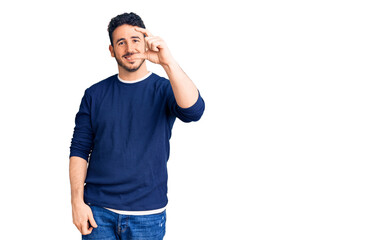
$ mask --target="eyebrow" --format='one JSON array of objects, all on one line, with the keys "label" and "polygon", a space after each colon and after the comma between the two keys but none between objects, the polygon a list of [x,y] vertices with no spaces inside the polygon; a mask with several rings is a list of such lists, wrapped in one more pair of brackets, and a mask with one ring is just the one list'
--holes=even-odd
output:
[{"label": "eyebrow", "polygon": [[[136,36],[133,36],[129,38],[133,39],[140,39],[140,37]],[[117,43],[121,41],[125,40],[125,38],[121,38],[117,40],[116,43]]]}]

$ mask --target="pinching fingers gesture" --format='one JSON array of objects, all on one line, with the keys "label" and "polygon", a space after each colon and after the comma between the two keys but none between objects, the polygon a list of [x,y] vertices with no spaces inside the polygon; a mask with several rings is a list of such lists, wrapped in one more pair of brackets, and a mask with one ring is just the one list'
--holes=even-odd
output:
[{"label": "pinching fingers gesture", "polygon": [[144,34],[145,36],[146,52],[142,53],[135,54],[134,58],[145,59],[146,59],[154,63],[162,65],[168,65],[168,64],[173,62],[173,58],[164,40],[158,36],[154,36],[146,29],[138,27],[135,27],[135,30],[139,32]]}]

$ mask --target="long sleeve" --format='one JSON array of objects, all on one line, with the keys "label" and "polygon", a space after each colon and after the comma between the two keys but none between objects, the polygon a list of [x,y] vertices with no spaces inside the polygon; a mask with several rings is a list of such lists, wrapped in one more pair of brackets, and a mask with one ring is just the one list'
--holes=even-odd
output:
[{"label": "long sleeve", "polygon": [[199,91],[197,92],[199,93],[197,101],[190,107],[186,108],[182,108],[177,104],[171,85],[170,85],[168,89],[168,104],[169,112],[173,115],[180,119],[181,121],[185,122],[198,121],[201,117],[202,116],[205,109],[205,103]]},{"label": "long sleeve", "polygon": [[170,140],[174,123],[177,117],[185,122],[198,121],[204,112],[204,102],[200,94],[195,103],[188,108],[182,108],[178,106],[169,80],[152,73],[141,81],[130,83],[120,81],[117,74],[94,84],[86,89],[78,112],[75,119],[75,126],[72,140],[70,156],[80,157],[88,161],[87,174],[85,179],[84,194],[84,201],[93,205],[127,211],[144,211],[163,208],[168,204],[167,189],[167,182],[168,178],[167,165],[170,154]]},{"label": "long sleeve", "polygon": [[88,92],[88,89],[86,89],[80,105],[79,111],[76,115],[75,120],[75,126],[73,135],[70,148],[70,155],[69,157],[73,156],[77,156],[82,158],[88,161],[89,155],[92,148],[93,142],[93,132],[91,122],[91,116],[90,112],[91,104],[91,98]]}]

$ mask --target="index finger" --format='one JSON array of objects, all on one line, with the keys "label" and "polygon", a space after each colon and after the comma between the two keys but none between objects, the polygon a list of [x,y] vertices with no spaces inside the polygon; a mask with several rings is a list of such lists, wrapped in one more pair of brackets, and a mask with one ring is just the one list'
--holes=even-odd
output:
[{"label": "index finger", "polygon": [[142,33],[146,35],[146,37],[151,37],[154,36],[150,33],[151,32],[146,29],[139,27],[135,27],[135,30]]}]

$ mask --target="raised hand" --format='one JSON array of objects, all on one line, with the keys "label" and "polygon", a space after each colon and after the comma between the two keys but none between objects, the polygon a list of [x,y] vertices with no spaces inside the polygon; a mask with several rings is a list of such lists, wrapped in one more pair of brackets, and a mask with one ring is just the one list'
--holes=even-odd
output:
[{"label": "raised hand", "polygon": [[147,47],[145,52],[143,53],[138,53],[133,55],[134,60],[135,59],[146,59],[154,63],[162,65],[166,65],[170,64],[174,62],[174,60],[164,40],[158,36],[154,36],[146,29],[138,27],[135,27],[135,30],[145,35],[145,39],[146,45]]}]

